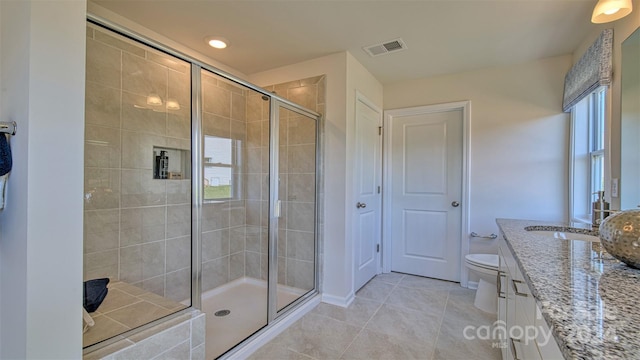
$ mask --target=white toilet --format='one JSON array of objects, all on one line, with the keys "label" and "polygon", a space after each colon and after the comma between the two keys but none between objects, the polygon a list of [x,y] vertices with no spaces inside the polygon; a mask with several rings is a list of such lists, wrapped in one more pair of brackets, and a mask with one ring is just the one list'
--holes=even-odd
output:
[{"label": "white toilet", "polygon": [[486,312],[495,314],[497,311],[497,277],[499,265],[499,259],[497,254],[469,254],[465,256],[465,266],[480,278],[474,302],[475,307]]}]

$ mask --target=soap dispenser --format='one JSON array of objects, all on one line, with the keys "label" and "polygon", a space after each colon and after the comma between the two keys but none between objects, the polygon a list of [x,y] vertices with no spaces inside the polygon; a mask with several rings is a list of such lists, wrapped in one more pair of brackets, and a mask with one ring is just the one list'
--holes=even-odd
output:
[{"label": "soap dispenser", "polygon": [[600,224],[609,214],[608,212],[610,204],[604,199],[604,191],[598,191],[593,194],[597,194],[598,198],[592,204],[592,224],[595,226],[599,226]]}]

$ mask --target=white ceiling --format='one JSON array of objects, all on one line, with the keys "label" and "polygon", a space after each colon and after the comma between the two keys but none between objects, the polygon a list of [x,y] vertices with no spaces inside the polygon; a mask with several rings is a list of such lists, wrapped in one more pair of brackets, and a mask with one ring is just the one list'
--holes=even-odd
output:
[{"label": "white ceiling", "polygon": [[[260,0],[210,1],[182,0],[94,0],[96,4],[134,21],[141,25],[249,75],[262,71],[347,50],[383,84],[450,73],[456,73],[481,68],[519,63],[542,58],[572,53],[580,43],[597,25],[589,23],[595,0],[415,0],[411,1],[391,0]],[[363,51],[362,47],[398,38],[402,38],[408,46],[407,50],[372,58]],[[224,36],[231,44],[226,50],[216,50],[205,44],[204,38],[210,35]]]}]

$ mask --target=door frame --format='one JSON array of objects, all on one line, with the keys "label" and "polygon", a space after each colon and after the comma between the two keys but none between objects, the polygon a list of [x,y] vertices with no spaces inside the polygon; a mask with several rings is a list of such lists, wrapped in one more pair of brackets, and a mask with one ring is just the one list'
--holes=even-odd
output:
[{"label": "door frame", "polygon": [[[384,242],[384,237],[383,233],[384,229],[383,225],[384,221],[384,202],[383,198],[384,194],[384,160],[382,160],[384,156],[384,132],[379,138],[380,151],[381,169],[380,184],[382,195],[380,198],[380,236],[380,247],[383,248]],[[357,103],[360,102],[375,111],[378,115],[378,126],[383,127],[383,110],[377,106],[363,94],[356,89],[354,109],[355,113],[354,118],[357,118]],[[352,273],[353,273],[351,286],[354,292],[355,290],[356,273],[358,265],[355,258],[356,254],[356,242],[352,241],[353,266]],[[376,274],[379,274],[384,271],[382,265],[382,258],[381,253],[385,251],[381,248],[381,252],[376,252]],[[351,204],[355,203],[355,191],[356,186],[355,181],[351,184],[353,197]],[[353,224],[355,217],[351,215],[351,228],[352,237],[357,228]],[[354,133],[354,145],[355,143],[355,139],[358,135]]]},{"label": "door frame", "polygon": [[468,275],[465,269],[464,257],[469,251],[469,218],[470,200],[469,177],[469,159],[471,100],[463,101],[388,110],[384,111],[383,156],[383,176],[384,190],[382,195],[383,207],[382,216],[383,220],[382,243],[382,270],[385,274],[391,271],[391,255],[392,247],[391,224],[391,195],[392,177],[390,171],[392,163],[391,154],[392,124],[394,117],[428,114],[456,110],[461,110],[463,119],[462,150],[462,170],[461,220],[460,257],[460,264],[461,286],[467,287]]}]

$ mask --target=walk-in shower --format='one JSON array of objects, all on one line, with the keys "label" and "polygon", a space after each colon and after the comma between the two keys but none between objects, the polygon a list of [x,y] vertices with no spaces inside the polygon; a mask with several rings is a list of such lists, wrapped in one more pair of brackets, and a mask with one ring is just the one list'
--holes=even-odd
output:
[{"label": "walk-in shower", "polygon": [[205,311],[207,328],[206,357],[211,359],[222,355],[252,335],[264,330],[275,320],[317,293],[318,275],[318,241],[317,228],[320,155],[320,115],[324,101],[324,76],[260,88],[98,19],[90,19],[87,29],[85,148],[84,279],[110,278],[109,293],[98,309],[90,315],[96,323],[84,333],[83,346],[90,350],[110,341],[115,337],[193,306]]}]

